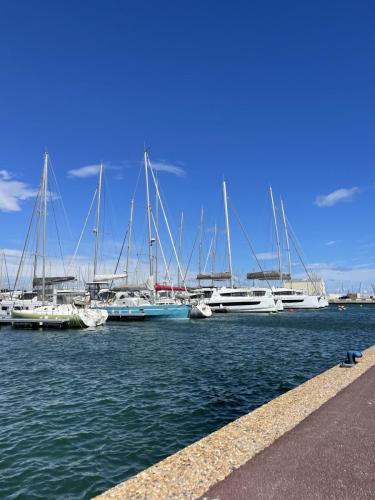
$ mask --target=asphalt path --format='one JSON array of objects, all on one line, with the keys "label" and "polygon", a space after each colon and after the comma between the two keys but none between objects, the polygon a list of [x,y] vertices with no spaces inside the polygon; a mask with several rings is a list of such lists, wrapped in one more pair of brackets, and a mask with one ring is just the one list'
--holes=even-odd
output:
[{"label": "asphalt path", "polygon": [[213,486],[202,498],[226,500],[264,500],[275,499],[279,500],[334,499],[375,499],[375,367],[372,367],[359,378],[314,412],[294,428],[220,482]]}]

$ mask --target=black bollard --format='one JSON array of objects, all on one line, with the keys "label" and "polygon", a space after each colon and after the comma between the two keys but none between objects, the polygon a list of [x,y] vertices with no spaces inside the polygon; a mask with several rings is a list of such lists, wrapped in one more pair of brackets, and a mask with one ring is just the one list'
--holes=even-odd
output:
[{"label": "black bollard", "polygon": [[358,351],[347,351],[347,359],[339,365],[342,367],[351,367],[357,364],[356,358],[358,358],[362,357],[362,352]]}]

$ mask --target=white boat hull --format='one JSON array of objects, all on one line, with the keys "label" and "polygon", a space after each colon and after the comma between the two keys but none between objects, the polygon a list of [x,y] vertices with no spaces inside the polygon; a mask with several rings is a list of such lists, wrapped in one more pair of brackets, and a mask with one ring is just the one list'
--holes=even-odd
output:
[{"label": "white boat hull", "polygon": [[193,319],[202,319],[211,317],[213,313],[211,307],[202,301],[197,304],[192,306],[192,309],[190,314],[190,318]]},{"label": "white boat hull", "polygon": [[94,327],[104,324],[108,316],[108,312],[101,310],[79,309],[71,305],[47,305],[28,310],[12,310],[11,314],[13,318],[30,319],[40,319],[63,320],[69,321],[69,326],[73,328]]}]

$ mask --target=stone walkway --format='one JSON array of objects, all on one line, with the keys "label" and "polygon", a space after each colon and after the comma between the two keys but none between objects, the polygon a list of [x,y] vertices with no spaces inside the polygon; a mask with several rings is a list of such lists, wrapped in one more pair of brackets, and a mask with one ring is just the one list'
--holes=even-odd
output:
[{"label": "stone walkway", "polygon": [[335,499],[375,499],[375,367],[372,367],[351,384],[311,414],[293,429],[285,434],[264,450],[212,487],[201,497],[207,499],[233,500],[272,499],[282,500]]}]

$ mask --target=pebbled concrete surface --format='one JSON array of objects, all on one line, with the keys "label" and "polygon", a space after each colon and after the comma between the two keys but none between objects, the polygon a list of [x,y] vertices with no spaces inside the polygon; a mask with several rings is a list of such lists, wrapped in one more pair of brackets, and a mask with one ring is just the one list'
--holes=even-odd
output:
[{"label": "pebbled concrete surface", "polygon": [[373,367],[274,443],[209,490],[202,498],[209,499],[232,500],[269,499],[287,500],[314,499],[375,499],[375,367]]},{"label": "pebbled concrete surface", "polygon": [[[259,481],[257,490],[253,487],[248,489],[245,497],[238,496],[248,483],[248,479],[244,476],[236,482],[231,483],[230,489],[217,491],[211,489],[226,477],[231,481],[230,476],[234,471],[258,455],[299,424],[375,365],[375,346],[365,351],[360,363],[352,368],[347,369],[336,366],[328,370],[189,446],[98,496],[101,500],[118,499],[148,499],[152,500],[179,499],[193,499],[208,495],[220,494],[224,498],[286,498],[278,496],[269,497],[273,490],[281,494],[287,483],[282,481],[281,472],[288,470],[292,475],[293,465],[289,466],[294,455],[299,457],[298,462],[311,460],[291,443],[288,456],[270,474],[265,469],[262,476],[269,481],[269,490],[262,490]],[[346,454],[346,435],[336,436],[335,448],[332,448],[334,440],[326,450],[321,448],[323,468],[333,467],[338,454]],[[328,417],[318,431],[328,438],[336,426],[344,426],[345,420],[342,421],[338,411],[332,415],[333,424]],[[312,483],[321,481],[320,487],[314,490],[314,495],[326,489],[316,461],[315,468],[300,469],[299,473],[306,475],[316,475]],[[344,489],[340,488],[341,475],[337,482],[338,494],[332,497],[311,496],[309,489],[305,490],[306,495],[291,498],[350,498],[341,496]],[[372,460],[370,447],[374,445],[369,436],[360,436],[364,446],[358,452],[367,449],[367,460]],[[307,449],[314,447],[318,433],[311,431],[312,439],[308,441]],[[368,470],[360,469],[359,476],[369,481]],[[361,426],[362,415],[352,425],[353,429]],[[311,488],[310,483],[306,482],[306,488]],[[254,496],[256,490],[262,496]],[[353,498],[362,498],[357,493]],[[307,428],[310,424],[310,420],[306,420]],[[332,449],[332,454],[328,455],[329,449]],[[280,485],[278,491],[275,485]],[[309,435],[308,429],[304,432]]]}]

